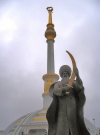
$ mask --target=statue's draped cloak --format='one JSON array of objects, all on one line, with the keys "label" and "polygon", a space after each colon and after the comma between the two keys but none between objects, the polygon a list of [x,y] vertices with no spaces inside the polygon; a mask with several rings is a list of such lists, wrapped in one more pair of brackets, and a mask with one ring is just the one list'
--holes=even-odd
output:
[{"label": "statue's draped cloak", "polygon": [[48,135],[90,135],[85,125],[84,121],[83,112],[83,108],[85,101],[84,88],[82,87],[79,91],[79,87],[75,84],[77,84],[76,81],[74,81],[73,86],[73,88],[70,88],[70,93],[67,95],[57,96],[54,91],[54,88],[55,84],[58,85],[62,82],[58,82],[52,85],[51,84],[50,90],[50,94],[53,98],[53,100],[50,106],[47,111],[46,117],[48,122]]}]

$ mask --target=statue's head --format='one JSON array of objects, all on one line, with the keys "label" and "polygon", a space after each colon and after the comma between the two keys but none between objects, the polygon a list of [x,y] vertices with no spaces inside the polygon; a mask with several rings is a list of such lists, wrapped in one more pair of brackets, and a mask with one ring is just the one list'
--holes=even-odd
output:
[{"label": "statue's head", "polygon": [[71,69],[68,65],[65,65],[61,66],[59,70],[59,73],[62,79],[63,75],[65,77],[70,77],[71,73]]}]

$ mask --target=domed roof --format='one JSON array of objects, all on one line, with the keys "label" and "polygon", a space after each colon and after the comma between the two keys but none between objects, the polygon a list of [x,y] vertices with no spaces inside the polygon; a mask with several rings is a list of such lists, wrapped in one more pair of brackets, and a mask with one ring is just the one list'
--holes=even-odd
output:
[{"label": "domed roof", "polygon": [[[45,129],[44,133],[45,132],[46,132],[48,128],[48,124],[46,118],[46,111],[48,110],[41,109],[43,110],[39,110],[35,112],[33,112],[23,116],[15,121],[10,125],[9,125],[3,133],[3,135],[21,135],[26,132],[26,128],[27,129],[27,133],[29,133],[29,131],[35,129],[33,130],[37,129],[37,130],[41,129]],[[85,123],[87,128],[91,135],[94,135],[95,134],[97,129],[96,128],[89,120],[85,119]]]},{"label": "domed roof", "polygon": [[42,128],[46,129],[48,128],[48,124],[46,118],[46,110],[42,110],[44,109],[40,110],[39,110],[25,115],[21,117],[15,121],[4,130],[3,135],[15,135],[19,134],[17,135],[23,135],[21,134],[25,132],[25,128],[28,127],[29,129],[33,129],[31,127],[33,126],[34,129],[34,127],[40,129],[44,129]]},{"label": "domed roof", "polygon": [[87,119],[85,119],[85,123],[87,128],[91,135],[95,135],[97,131],[97,128]]}]

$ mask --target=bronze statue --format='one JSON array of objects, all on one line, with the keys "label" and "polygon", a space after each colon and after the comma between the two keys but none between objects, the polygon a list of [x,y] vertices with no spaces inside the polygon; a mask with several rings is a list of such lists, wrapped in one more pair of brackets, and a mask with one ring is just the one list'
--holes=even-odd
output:
[{"label": "bronze statue", "polygon": [[64,65],[60,68],[59,72],[60,76],[61,76],[62,80],[51,85],[50,88],[50,94],[53,98],[53,100],[50,106],[47,111],[46,117],[48,122],[48,135],[90,135],[90,134],[87,129],[84,122],[83,109],[85,102],[86,99],[84,93],[84,89],[82,81],[79,75],[79,72],[77,68],[75,67],[74,66],[73,71],[76,77],[76,80],[73,81],[70,87],[69,85],[66,86],[67,83],[68,85],[70,81],[69,77],[71,76],[71,69],[68,65]]}]

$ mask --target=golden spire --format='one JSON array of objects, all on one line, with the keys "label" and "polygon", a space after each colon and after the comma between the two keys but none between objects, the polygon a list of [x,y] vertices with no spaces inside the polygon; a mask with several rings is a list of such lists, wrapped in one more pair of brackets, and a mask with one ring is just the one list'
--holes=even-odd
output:
[{"label": "golden spire", "polygon": [[47,28],[45,34],[45,38],[46,36],[47,40],[54,40],[55,36],[56,38],[56,33],[54,29],[54,24],[52,22],[52,15],[53,7],[48,7],[46,8],[49,14]]},{"label": "golden spire", "polygon": [[53,7],[49,7],[45,8],[48,10],[49,15],[48,20],[48,24],[52,24],[52,15]]}]

